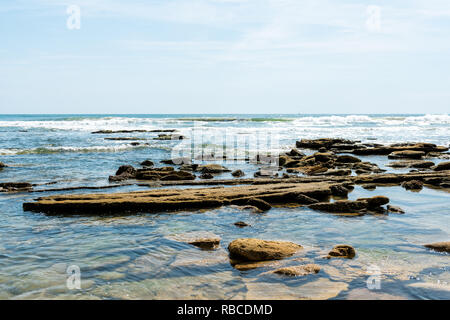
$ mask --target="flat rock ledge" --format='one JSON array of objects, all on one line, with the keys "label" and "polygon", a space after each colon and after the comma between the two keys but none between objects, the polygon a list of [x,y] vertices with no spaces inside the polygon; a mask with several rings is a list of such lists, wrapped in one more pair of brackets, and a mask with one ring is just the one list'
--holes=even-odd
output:
[{"label": "flat rock ledge", "polygon": [[302,249],[302,246],[288,241],[271,241],[248,238],[240,238],[242,239],[237,239],[231,242],[228,247],[231,259],[239,261],[256,261],[279,260],[293,255],[298,251]]},{"label": "flat rock ledge", "polygon": [[42,212],[49,214],[87,214],[91,215],[112,214],[121,214],[143,212],[153,213],[158,212],[167,212],[185,210],[192,210],[216,208],[226,205],[252,205],[264,210],[269,209],[272,204],[303,204],[306,195],[307,199],[326,200],[332,193],[331,187],[337,183],[323,182],[316,183],[272,184],[245,186],[201,188],[163,189],[123,193],[99,194],[59,195],[38,198],[35,202],[25,202],[22,207],[26,211]]},{"label": "flat rock ledge", "polygon": [[450,253],[450,241],[446,241],[448,242],[439,242],[435,243],[427,244],[424,246],[426,247],[433,250],[440,252],[445,252]]}]

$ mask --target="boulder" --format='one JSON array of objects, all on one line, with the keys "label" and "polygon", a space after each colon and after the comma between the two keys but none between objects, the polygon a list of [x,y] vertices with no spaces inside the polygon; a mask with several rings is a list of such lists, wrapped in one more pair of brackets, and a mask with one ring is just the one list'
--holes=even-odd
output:
[{"label": "boulder", "polygon": [[154,163],[150,160],[146,160],[142,162],[139,164],[143,166],[150,167],[154,165]]},{"label": "boulder", "polygon": [[439,171],[450,170],[450,161],[446,161],[448,162],[442,162],[438,164],[434,167],[433,168],[434,171]]},{"label": "boulder", "polygon": [[245,173],[241,170],[238,169],[238,170],[233,171],[231,174],[232,176],[237,177],[241,177],[245,175]]},{"label": "boulder", "polygon": [[440,242],[423,245],[426,247],[434,250],[440,252],[446,252],[450,253],[450,241],[446,241],[448,242]]},{"label": "boulder", "polygon": [[253,206],[263,211],[267,211],[271,209],[272,207],[269,203],[263,200],[256,198],[250,198],[247,202],[248,205]]},{"label": "boulder", "polygon": [[416,180],[409,180],[411,181],[406,181],[401,184],[401,186],[407,190],[421,190],[423,187],[423,182]]},{"label": "boulder", "polygon": [[123,165],[119,167],[115,174],[117,176],[126,174],[131,176],[135,175],[137,171],[133,166],[129,165]]},{"label": "boulder", "polygon": [[359,201],[367,201],[368,205],[368,207],[378,207],[386,204],[390,201],[388,197],[382,196],[373,196],[375,197],[367,198],[361,198],[356,200]]},{"label": "boulder", "polygon": [[425,152],[421,151],[405,150],[403,151],[395,151],[389,154],[388,157],[390,159],[421,159],[425,154]]},{"label": "boulder", "polygon": [[158,137],[152,138],[155,140],[179,140],[186,139],[186,137],[178,134],[158,134]]},{"label": "boulder", "polygon": [[348,245],[336,245],[328,254],[327,258],[335,258],[333,257],[351,259],[355,257],[356,253],[356,251],[352,246]]},{"label": "boulder", "polygon": [[277,260],[292,256],[293,254],[302,249],[302,246],[291,242],[283,241],[269,241],[257,239],[245,238],[233,240],[229,245],[228,249],[230,253],[230,258],[245,261],[254,261]]},{"label": "boulder", "polygon": [[336,162],[343,163],[357,163],[362,161],[358,158],[350,155],[341,155],[337,157]]},{"label": "boulder", "polygon": [[282,275],[291,276],[304,276],[310,274],[314,274],[319,272],[321,268],[318,265],[314,264],[306,264],[308,265],[294,266],[280,268],[272,272],[274,273]]},{"label": "boulder", "polygon": [[341,185],[333,185],[330,187],[331,193],[332,195],[337,196],[345,197],[348,195],[349,191],[347,188]]},{"label": "boulder", "polygon": [[293,148],[290,152],[286,153],[286,155],[294,157],[303,157],[306,155],[298,150],[299,149]]},{"label": "boulder", "polygon": [[220,238],[199,238],[201,239],[197,239],[187,242],[190,244],[205,250],[213,250],[217,248],[219,246],[220,242]]}]

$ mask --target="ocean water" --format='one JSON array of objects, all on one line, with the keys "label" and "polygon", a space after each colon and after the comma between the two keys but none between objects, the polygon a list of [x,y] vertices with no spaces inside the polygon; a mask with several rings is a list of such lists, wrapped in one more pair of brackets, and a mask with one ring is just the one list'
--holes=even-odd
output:
[{"label": "ocean water", "polygon": [[[372,192],[358,187],[348,195],[350,200],[364,196],[385,195],[391,199],[391,204],[401,206],[407,214],[369,215],[358,217],[345,217],[312,211],[306,208],[274,208],[263,214],[245,212],[229,207],[206,211],[90,217],[82,216],[52,216],[22,211],[22,203],[42,196],[58,194],[146,190],[145,186],[130,185],[112,189],[32,193],[0,193],[0,298],[5,299],[164,299],[259,299],[450,299],[450,260],[448,254],[433,252],[424,248],[424,243],[450,240],[450,195],[448,190],[424,188],[421,192],[408,192],[400,187],[380,187]],[[159,165],[159,161],[173,156],[175,150],[221,150],[224,136],[232,141],[226,151],[243,157],[261,149],[276,152],[289,151],[300,138],[338,137],[373,143],[428,142],[448,146],[450,142],[450,115],[187,115],[0,115],[0,161],[9,166],[0,171],[0,182],[31,182],[36,190],[55,188],[109,185],[108,178],[120,165],[129,164],[138,167],[143,160],[150,159]],[[252,237],[270,240],[288,240],[301,244],[305,249],[290,259],[274,262],[260,268],[239,272],[230,265],[226,249],[230,241],[241,237]],[[315,263],[323,267],[318,274],[305,277],[285,278],[270,273],[276,266]],[[183,242],[183,238],[207,234],[219,235],[222,239],[220,248],[215,251],[202,251]],[[173,129],[190,139],[171,141],[153,140],[159,133],[147,132],[92,134],[96,130],[155,130]],[[353,260],[323,259],[324,255],[335,245],[342,243],[356,247],[357,255]],[[250,177],[259,167],[245,161],[231,161],[223,164],[231,169],[241,168]],[[81,289],[71,288],[66,281],[73,279],[71,270],[80,270]],[[387,157],[363,157],[390,171],[403,172],[386,166]],[[140,145],[131,145],[133,141],[107,140],[107,137],[133,137]],[[239,229],[233,223],[240,220],[249,223],[251,227]],[[265,144],[264,138],[271,136],[277,143]],[[228,172],[216,178],[232,178]]]}]

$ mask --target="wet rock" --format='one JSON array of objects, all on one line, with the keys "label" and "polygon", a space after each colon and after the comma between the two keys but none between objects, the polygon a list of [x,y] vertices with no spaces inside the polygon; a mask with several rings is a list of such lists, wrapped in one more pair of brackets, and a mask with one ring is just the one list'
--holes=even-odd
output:
[{"label": "wet rock", "polygon": [[322,147],[318,149],[318,152],[322,153],[326,153],[327,152],[327,148],[323,147]]},{"label": "wet rock", "polygon": [[277,177],[278,175],[278,174],[274,168],[261,168],[260,170],[254,173],[254,177],[256,178],[261,177]]},{"label": "wet rock", "polygon": [[188,242],[190,244],[200,248],[204,250],[212,250],[217,249],[220,243],[220,238],[201,238],[199,239],[198,239]]},{"label": "wet rock", "polygon": [[349,191],[347,188],[341,185],[334,185],[330,187],[331,193],[332,195],[337,196],[345,197],[348,195]]},{"label": "wet rock", "polygon": [[279,166],[285,166],[286,163],[292,160],[289,156],[285,156],[281,155],[279,157]]},{"label": "wet rock", "polygon": [[375,197],[367,198],[361,198],[356,200],[359,201],[367,201],[368,205],[368,207],[378,207],[386,204],[390,201],[388,197],[382,196],[373,196]]},{"label": "wet rock", "polygon": [[263,211],[267,211],[271,209],[272,207],[269,203],[263,200],[256,198],[252,198],[247,201],[247,203],[248,205],[253,206]]},{"label": "wet rock", "polygon": [[109,130],[98,130],[100,131],[95,131],[91,133],[94,134],[105,134],[122,133],[126,133],[143,132],[147,132],[147,130],[115,130],[117,131]]},{"label": "wet rock", "polygon": [[215,177],[210,173],[204,173],[200,175],[199,178],[202,179],[212,179]]},{"label": "wet rock", "polygon": [[158,137],[152,138],[155,140],[181,140],[186,139],[186,137],[178,134],[158,134]]},{"label": "wet rock", "polygon": [[429,184],[436,186],[438,186],[443,182],[444,178],[442,177],[435,177],[431,178],[425,178],[423,179],[424,183]]},{"label": "wet rock", "polygon": [[387,205],[387,210],[388,212],[404,214],[406,212],[403,209],[397,206],[395,206]]},{"label": "wet rock", "polygon": [[233,171],[231,174],[233,177],[241,177],[245,175],[243,171],[238,169],[238,170]]},{"label": "wet rock", "polygon": [[32,189],[32,184],[25,182],[8,182],[4,183],[0,183],[0,192],[18,192],[31,191]]},{"label": "wet rock", "polygon": [[116,176],[124,174],[135,175],[137,171],[136,170],[133,166],[129,165],[123,165],[119,167],[115,174]]},{"label": "wet rock", "polygon": [[228,172],[232,171],[223,166],[218,164],[208,164],[206,165],[199,165],[197,169],[197,171],[199,171],[203,173],[219,173]]},{"label": "wet rock", "polygon": [[442,188],[450,188],[450,181],[445,181],[440,184],[438,185]]},{"label": "wet rock", "polygon": [[404,161],[399,161],[391,162],[385,166],[396,168],[429,168],[433,166],[434,166],[434,162],[430,161],[421,160],[417,161],[411,160],[408,160]]},{"label": "wet rock", "polygon": [[295,266],[280,268],[272,272],[274,273],[282,275],[291,276],[304,276],[310,274],[314,274],[319,272],[321,268],[318,265],[314,264],[306,264],[308,265]]},{"label": "wet rock", "polygon": [[298,160],[291,160],[287,162],[283,165],[286,168],[292,168],[297,167],[302,164],[302,161]]},{"label": "wet rock", "polygon": [[306,204],[306,205],[320,202],[318,200],[307,196],[302,194],[300,194],[296,197],[296,201],[294,202],[301,204]]},{"label": "wet rock", "polygon": [[426,153],[422,151],[418,151],[407,150],[403,151],[395,151],[388,155],[388,158],[391,159],[421,159],[425,154]]},{"label": "wet rock", "polygon": [[159,161],[164,164],[174,165],[191,164],[192,160],[190,158],[186,157],[179,157],[175,158],[164,160]]},{"label": "wet rock", "polygon": [[140,165],[148,167],[150,167],[154,165],[153,161],[149,160],[146,160],[142,162],[141,161]]},{"label": "wet rock", "polygon": [[433,168],[434,171],[439,171],[450,170],[450,161],[446,162],[442,162],[438,164],[434,167]]},{"label": "wet rock", "polygon": [[440,242],[423,245],[426,247],[434,250],[440,252],[446,252],[450,253],[450,241],[446,241],[448,242]]},{"label": "wet rock", "polygon": [[318,149],[324,147],[322,148],[328,149],[334,145],[339,144],[354,144],[357,142],[343,139],[336,138],[338,139],[328,138],[321,138],[319,139],[303,139],[300,141],[296,141],[296,146],[297,148],[301,148]]},{"label": "wet rock", "polygon": [[269,241],[257,239],[245,238],[237,239],[231,242],[228,247],[230,254],[230,258],[245,261],[254,261],[277,260],[291,256],[303,248],[301,246],[292,242],[282,241]]},{"label": "wet rock", "polygon": [[333,257],[351,259],[355,257],[356,253],[356,251],[352,246],[348,245],[336,245],[328,254],[327,258],[335,258]]},{"label": "wet rock", "polygon": [[195,175],[192,174],[192,173],[184,171],[175,171],[171,173],[160,178],[161,181],[188,180],[193,180],[195,179]]},{"label": "wet rock", "polygon": [[357,163],[362,161],[358,158],[350,155],[342,155],[337,157],[336,162],[343,163]]},{"label": "wet rock", "polygon": [[407,190],[421,190],[423,187],[423,182],[416,180],[409,180],[411,181],[406,181],[401,184],[401,186]]},{"label": "wet rock", "polygon": [[305,156],[306,155],[298,150],[299,149],[294,148],[289,152],[285,154],[292,157],[300,157],[300,158]]},{"label": "wet rock", "polygon": [[184,164],[180,166],[179,169],[185,171],[197,171],[198,167],[198,164]]},{"label": "wet rock", "polygon": [[339,200],[341,201],[329,202],[330,203],[322,202],[318,203],[309,205],[309,208],[320,211],[332,213],[353,213],[358,212],[367,208],[369,203],[366,201],[357,201],[343,200]]},{"label": "wet rock", "polygon": [[320,174],[320,175],[331,176],[346,176],[351,175],[351,169],[330,169],[325,172]]},{"label": "wet rock", "polygon": [[316,161],[321,162],[327,162],[333,159],[334,156],[335,155],[329,152],[321,153],[322,152],[318,152],[313,155]]},{"label": "wet rock", "polygon": [[376,185],[372,184],[365,184],[361,185],[361,187],[367,190],[374,190],[376,189]]},{"label": "wet rock", "polygon": [[235,222],[234,225],[241,228],[245,227],[250,226],[250,225],[242,221],[237,221],[239,222]]},{"label": "wet rock", "polygon": [[0,168],[4,168],[8,166],[4,164],[5,163],[0,162]]}]

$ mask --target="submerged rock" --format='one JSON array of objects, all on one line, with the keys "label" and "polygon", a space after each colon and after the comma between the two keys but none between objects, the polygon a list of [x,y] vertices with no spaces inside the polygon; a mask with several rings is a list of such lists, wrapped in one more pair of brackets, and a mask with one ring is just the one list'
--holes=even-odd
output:
[{"label": "submerged rock", "polygon": [[416,180],[411,180],[402,183],[401,186],[407,190],[421,190],[423,187],[423,182]]},{"label": "submerged rock", "polygon": [[199,238],[201,239],[196,239],[192,241],[188,242],[190,244],[205,250],[213,250],[217,248],[218,248],[221,239],[219,238]]},{"label": "submerged rock", "polygon": [[238,169],[238,170],[233,171],[231,174],[232,176],[237,177],[241,177],[245,175],[243,171]]},{"label": "submerged rock", "polygon": [[302,246],[288,241],[271,241],[248,238],[241,238],[233,241],[229,244],[228,249],[230,253],[230,258],[245,261],[253,261],[276,260],[282,259],[291,256],[303,248]]},{"label": "submerged rock", "polygon": [[318,265],[314,264],[309,264],[305,265],[297,266],[286,267],[280,268],[272,272],[274,273],[289,276],[304,276],[310,274],[314,274],[319,272],[321,268]]},{"label": "submerged rock", "polygon": [[12,192],[31,191],[32,189],[32,184],[25,182],[8,182],[4,183],[0,183],[0,192]]},{"label": "submerged rock", "polygon": [[440,252],[446,252],[450,253],[450,241],[446,241],[448,242],[440,242],[423,245],[426,247],[434,250]]},{"label": "submerged rock", "polygon": [[328,254],[327,258],[334,258],[334,257],[351,259],[355,257],[356,253],[356,251],[352,246],[348,245],[336,245]]}]

